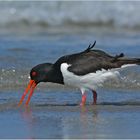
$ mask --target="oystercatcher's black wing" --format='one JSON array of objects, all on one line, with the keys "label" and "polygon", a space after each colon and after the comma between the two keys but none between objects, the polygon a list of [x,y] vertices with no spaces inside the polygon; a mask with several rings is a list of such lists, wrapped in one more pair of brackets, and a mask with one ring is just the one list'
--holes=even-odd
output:
[{"label": "oystercatcher's black wing", "polygon": [[68,69],[71,73],[72,72],[77,75],[84,75],[88,73],[95,72],[98,70],[105,69],[107,70],[108,69],[119,67],[120,65],[116,63],[117,59],[120,57],[122,57],[122,54],[114,57],[101,50],[96,50],[86,49],[86,50],[80,53],[69,55],[64,56],[57,60],[55,64],[53,65],[56,67],[61,67],[59,66],[63,63],[67,63],[71,65]]},{"label": "oystercatcher's black wing", "polygon": [[71,66],[67,69],[71,72],[72,72],[77,75],[84,75],[90,73],[95,72],[99,70],[103,69],[107,70],[112,68],[116,68],[120,66],[118,63],[116,63],[115,59],[117,59],[115,55],[115,57],[111,56],[103,51],[99,50],[94,50],[80,54],[78,55],[80,56],[75,57],[75,60],[71,62]]}]

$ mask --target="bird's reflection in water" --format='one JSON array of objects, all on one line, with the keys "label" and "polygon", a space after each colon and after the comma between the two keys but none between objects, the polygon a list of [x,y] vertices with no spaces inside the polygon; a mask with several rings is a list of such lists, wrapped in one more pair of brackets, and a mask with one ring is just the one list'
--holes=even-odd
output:
[{"label": "bird's reflection in water", "polygon": [[93,122],[96,123],[97,123],[98,119],[98,111],[97,106],[93,106],[93,111],[92,109],[93,115]]},{"label": "bird's reflection in water", "polygon": [[28,106],[25,107],[21,109],[24,109],[20,111],[21,116],[23,120],[26,124],[26,126],[28,130],[28,136],[26,136],[30,139],[34,138],[33,137],[33,122],[32,109]]},{"label": "bird's reflection in water", "polygon": [[94,137],[94,132],[90,132],[94,130],[92,129],[96,127],[93,127],[97,125],[95,124],[98,123],[98,112],[96,106],[92,105],[90,106],[85,106],[81,107],[80,117],[81,129],[82,129],[81,132],[82,132],[81,134],[81,138],[86,138],[90,136],[88,135],[93,135]]},{"label": "bird's reflection in water", "polygon": [[85,120],[88,119],[89,114],[93,113],[92,114],[93,118],[93,122],[96,123],[98,118],[98,111],[96,105],[93,105],[89,106],[83,106],[82,105],[80,115],[82,121],[83,119],[82,123],[83,122],[87,121]]}]

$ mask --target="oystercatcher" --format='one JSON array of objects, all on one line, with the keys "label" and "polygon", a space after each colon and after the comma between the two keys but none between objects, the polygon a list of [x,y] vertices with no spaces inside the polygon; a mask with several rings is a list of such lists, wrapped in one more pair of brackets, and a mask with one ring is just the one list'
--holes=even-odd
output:
[{"label": "oystercatcher", "polygon": [[77,53],[60,57],[54,64],[50,63],[46,63],[40,64],[32,68],[31,72],[30,70],[30,75],[31,79],[27,87],[20,100],[19,105],[21,105],[25,97],[30,89],[30,93],[27,100],[25,104],[28,105],[29,102],[35,88],[38,83],[43,82],[49,82],[67,85],[70,85],[78,88],[81,90],[82,96],[81,104],[79,105],[85,105],[86,101],[86,95],[85,91],[90,90],[93,92],[93,104],[96,104],[97,99],[97,95],[96,91],[97,87],[100,87],[105,80],[111,77],[117,76],[118,74],[118,70],[123,67],[126,66],[135,64],[140,65],[140,59],[136,58],[126,58],[122,52],[121,54],[114,56],[110,55],[105,52],[101,50],[91,49],[95,46],[96,42],[96,40],[93,45],[89,45],[89,47],[85,50],[79,53]]}]

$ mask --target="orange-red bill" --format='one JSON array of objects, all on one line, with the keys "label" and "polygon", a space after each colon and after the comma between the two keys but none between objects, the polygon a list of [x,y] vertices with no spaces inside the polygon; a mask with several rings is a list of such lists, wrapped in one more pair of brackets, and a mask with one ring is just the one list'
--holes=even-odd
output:
[{"label": "orange-red bill", "polygon": [[26,103],[26,105],[28,105],[34,90],[37,84],[36,84],[34,80],[30,80],[26,89],[25,90],[25,91],[22,96],[18,105],[19,106],[22,104],[24,99],[27,94],[28,94],[29,90],[31,90],[27,100]]},{"label": "orange-red bill", "polygon": [[30,93],[27,100],[25,104],[28,105],[32,96],[33,93],[36,86],[36,83],[33,83]]}]

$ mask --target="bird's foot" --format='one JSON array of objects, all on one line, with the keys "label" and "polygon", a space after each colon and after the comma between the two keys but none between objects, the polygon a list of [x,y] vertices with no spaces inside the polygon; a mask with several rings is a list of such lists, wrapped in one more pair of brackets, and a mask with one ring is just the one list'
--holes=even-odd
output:
[{"label": "bird's foot", "polygon": [[86,102],[86,95],[82,95],[82,100],[80,104],[80,106],[84,106]]}]

